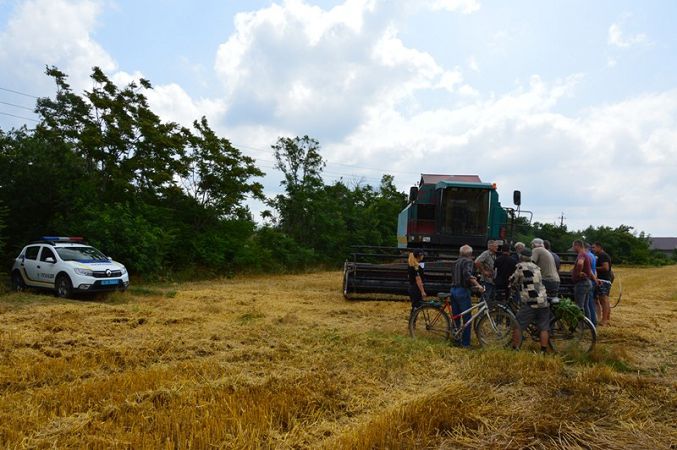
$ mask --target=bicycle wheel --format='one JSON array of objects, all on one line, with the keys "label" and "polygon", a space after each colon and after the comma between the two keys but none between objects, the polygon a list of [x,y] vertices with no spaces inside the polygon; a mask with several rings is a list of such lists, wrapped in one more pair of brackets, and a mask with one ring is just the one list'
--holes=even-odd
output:
[{"label": "bicycle wheel", "polygon": [[515,317],[508,309],[501,306],[497,306],[489,310],[486,310],[475,325],[475,332],[479,342],[482,347],[506,347],[510,346],[512,339],[513,329],[519,327]]},{"label": "bicycle wheel", "polygon": [[592,351],[596,342],[596,331],[594,326],[587,317],[580,320],[573,326],[564,320],[555,318],[551,322],[551,331],[550,335],[552,347],[558,352],[568,353],[573,355],[586,353]]},{"label": "bicycle wheel", "polygon": [[412,338],[425,339],[432,341],[446,341],[450,339],[451,333],[451,322],[447,313],[441,308],[434,305],[428,305],[424,304],[413,312],[409,322],[409,333]]}]

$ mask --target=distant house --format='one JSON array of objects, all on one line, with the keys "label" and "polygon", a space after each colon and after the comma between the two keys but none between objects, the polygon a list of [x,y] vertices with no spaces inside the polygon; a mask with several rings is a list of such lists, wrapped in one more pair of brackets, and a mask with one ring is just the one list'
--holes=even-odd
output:
[{"label": "distant house", "polygon": [[669,257],[671,257],[676,253],[674,253],[677,248],[677,237],[649,237],[650,248],[653,250],[657,250]]}]

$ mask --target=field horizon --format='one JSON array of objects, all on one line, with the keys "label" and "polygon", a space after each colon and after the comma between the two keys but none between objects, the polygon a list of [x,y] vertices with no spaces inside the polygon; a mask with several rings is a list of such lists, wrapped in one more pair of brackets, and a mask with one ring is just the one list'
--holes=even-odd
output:
[{"label": "field horizon", "polygon": [[410,306],[406,301],[346,301],[340,293],[341,273],[337,271],[297,275],[252,276],[188,283],[146,284],[105,298],[64,300],[39,292],[0,294],[0,448],[318,448],[337,449],[386,448],[675,448],[677,415],[677,265],[658,268],[618,268],[624,291],[620,305],[612,310],[612,326],[600,328],[597,350],[588,357],[544,356],[528,351],[482,350],[474,339],[471,351],[408,338],[406,324]]}]

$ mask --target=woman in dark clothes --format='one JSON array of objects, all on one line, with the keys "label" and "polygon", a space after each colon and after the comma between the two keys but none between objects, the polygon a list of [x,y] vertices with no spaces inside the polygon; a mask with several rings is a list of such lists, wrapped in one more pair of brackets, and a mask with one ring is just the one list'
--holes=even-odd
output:
[{"label": "woman in dark clothes", "polygon": [[423,265],[421,262],[424,257],[424,251],[417,249],[409,253],[408,262],[408,275],[409,287],[408,291],[412,306],[412,312],[423,303],[423,298],[427,295],[424,288],[422,279],[423,273]]}]

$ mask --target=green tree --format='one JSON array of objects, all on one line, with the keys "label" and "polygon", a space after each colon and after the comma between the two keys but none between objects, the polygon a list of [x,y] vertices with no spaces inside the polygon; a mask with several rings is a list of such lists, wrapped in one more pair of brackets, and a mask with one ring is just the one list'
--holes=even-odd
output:
[{"label": "green tree", "polygon": [[27,242],[43,235],[56,233],[58,224],[63,224],[62,217],[75,222],[82,210],[97,204],[96,198],[88,199],[96,187],[96,180],[87,176],[83,161],[71,151],[69,145],[62,142],[51,142],[30,133],[24,129],[10,131],[5,134],[0,149],[0,180],[4,180],[0,189],[0,199],[7,208],[12,219],[6,223],[6,235],[10,238],[7,250],[14,253]]},{"label": "green tree", "polygon": [[51,66],[46,73],[55,80],[57,90],[55,98],[39,98],[36,109],[42,119],[34,131],[23,129],[0,133],[0,179],[13,181],[0,187],[0,199],[8,208],[13,219],[7,226],[6,234],[17,247],[44,234],[74,235],[83,234],[91,242],[126,262],[131,269],[145,274],[184,269],[190,265],[204,267],[214,272],[221,271],[234,262],[237,254],[254,232],[254,224],[243,201],[250,196],[262,198],[262,185],[253,179],[264,174],[256,167],[254,160],[244,155],[211,129],[205,118],[195,122],[192,130],[170,122],[163,122],[149,107],[143,91],[152,88],[147,79],[118,88],[98,67],[92,70],[93,89],[80,95],[72,90],[64,73]]},{"label": "green tree", "polygon": [[281,136],[273,147],[275,159],[275,167],[282,172],[283,176],[282,184],[286,193],[278,195],[273,199],[269,200],[269,205],[273,206],[278,212],[277,223],[282,230],[298,242],[304,242],[316,230],[312,227],[318,212],[313,207],[323,186],[321,175],[325,163],[319,153],[320,147],[318,141],[307,136],[291,138]]},{"label": "green tree", "polygon": [[81,96],[73,92],[64,73],[51,66],[45,73],[56,81],[57,91],[56,98],[40,98],[37,102],[36,111],[42,119],[36,128],[36,135],[53,142],[67,143],[79,157],[83,157],[89,174],[97,174],[104,201],[124,201],[139,193],[154,196],[175,184],[175,175],[185,175],[187,171],[185,153],[189,131],[172,122],[164,122],[149,108],[147,100],[141,89],[151,89],[148,80],[140,79],[140,86],[133,82],[120,90],[97,66],[93,69],[91,77],[95,87]]},{"label": "green tree", "polygon": [[242,207],[243,201],[249,196],[263,200],[263,188],[260,183],[251,181],[253,177],[259,177],[264,175],[262,171],[256,167],[254,159],[243,154],[226,139],[218,137],[208,124],[205,116],[199,121],[194,121],[194,127],[197,133],[189,137],[190,148],[187,154],[188,170],[183,183],[187,193],[202,207],[215,211],[220,217],[242,217],[246,215]]},{"label": "green tree", "polygon": [[5,236],[4,232],[6,225],[7,209],[4,205],[0,199],[0,255],[2,255],[4,251],[5,240]]}]

